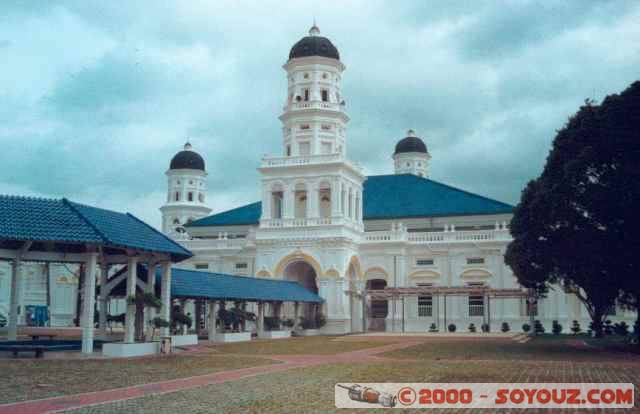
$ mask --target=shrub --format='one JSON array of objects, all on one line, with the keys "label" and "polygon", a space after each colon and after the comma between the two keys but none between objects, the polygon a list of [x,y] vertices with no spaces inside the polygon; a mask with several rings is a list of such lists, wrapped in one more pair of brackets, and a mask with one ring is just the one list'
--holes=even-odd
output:
[{"label": "shrub", "polygon": [[474,324],[475,323],[471,323],[468,328],[469,332],[475,333],[476,332],[476,328]]},{"label": "shrub", "polygon": [[559,324],[557,320],[553,320],[552,325],[552,331],[554,335],[560,335],[560,332],[561,334],[563,328],[561,324]]},{"label": "shrub", "polygon": [[456,331],[456,325],[452,323],[448,325],[448,331],[452,333]]},{"label": "shrub", "polygon": [[174,311],[171,317],[171,325],[172,331],[177,332],[178,326],[182,327],[183,326],[190,328],[193,322],[191,317],[181,312]]},{"label": "shrub", "polygon": [[634,324],[634,332],[633,330],[634,335],[636,338],[640,338],[640,319],[636,319],[635,323]]},{"label": "shrub", "polygon": [[503,322],[501,326],[501,330],[504,334],[505,333],[510,331],[510,327],[508,323],[507,322]]},{"label": "shrub", "polygon": [[484,323],[481,325],[481,329],[483,333],[487,333],[490,332],[490,325],[486,323]]},{"label": "shrub", "polygon": [[0,313],[0,327],[5,327],[7,324],[7,320],[4,314]]},{"label": "shrub", "polygon": [[278,330],[280,327],[281,322],[280,318],[276,317],[264,317],[264,325],[266,329],[266,330],[270,331],[274,330]]},{"label": "shrub", "polygon": [[429,328],[429,332],[434,333],[438,332],[438,329],[435,323],[432,323]]},{"label": "shrub", "polygon": [[545,329],[541,322],[539,320],[535,320],[534,325],[534,329],[536,334],[541,334],[545,333]]},{"label": "shrub", "polygon": [[604,323],[603,330],[604,334],[607,335],[612,335],[614,332],[613,325],[611,320],[607,319]]},{"label": "shrub", "polygon": [[531,330],[531,326],[529,324],[525,323],[522,326],[522,328],[523,332],[527,333]]},{"label": "shrub", "polygon": [[284,327],[291,328],[293,327],[295,323],[293,319],[286,319],[282,321],[282,324]]},{"label": "shrub", "polygon": [[581,331],[581,327],[578,321],[577,320],[573,320],[571,328],[571,330],[574,334],[575,335],[579,334]]},{"label": "shrub", "polygon": [[616,335],[625,336],[629,335],[629,326],[625,323],[627,322],[622,321],[622,322],[614,324],[613,329]]},{"label": "shrub", "polygon": [[170,326],[170,322],[160,317],[156,317],[151,320],[152,332],[150,340],[151,339],[152,341],[154,336],[155,338],[155,333],[157,329],[165,328]]}]

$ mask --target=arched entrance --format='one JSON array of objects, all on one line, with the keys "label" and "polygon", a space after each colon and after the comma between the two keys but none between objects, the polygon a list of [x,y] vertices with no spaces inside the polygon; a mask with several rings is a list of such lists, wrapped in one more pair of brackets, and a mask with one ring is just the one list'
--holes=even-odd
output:
[{"label": "arched entrance", "polygon": [[[317,294],[318,293],[317,276],[315,269],[308,263],[302,260],[297,260],[286,265],[283,273],[284,279],[297,282],[309,290]],[[315,308],[316,304],[302,304],[300,317],[310,318],[314,316]]]},{"label": "arched entrance", "polygon": [[[370,301],[369,309],[367,310],[368,318],[367,328],[371,331],[385,331],[385,321],[388,314],[388,301],[386,300],[374,299]],[[368,290],[382,290],[388,285],[385,279],[371,279],[367,281],[366,288]]]}]

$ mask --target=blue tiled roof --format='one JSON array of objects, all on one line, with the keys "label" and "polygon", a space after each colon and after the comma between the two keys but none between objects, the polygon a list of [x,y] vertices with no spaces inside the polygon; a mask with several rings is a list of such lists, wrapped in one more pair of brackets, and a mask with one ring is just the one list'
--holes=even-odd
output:
[{"label": "blue tiled roof", "polygon": [[[512,213],[514,207],[508,204],[475,194],[429,179],[409,174],[391,175],[369,176],[364,184],[363,202],[364,206],[363,220],[451,216],[497,214],[507,214]],[[257,202],[197,220],[187,225],[187,227],[206,226],[252,225],[259,222],[261,211],[261,203]]]},{"label": "blue tiled roof", "polygon": [[73,243],[87,243],[106,246],[137,249],[171,254],[174,259],[182,260],[192,256],[189,251],[131,214],[125,214],[75,203],[65,199],[49,199],[0,195],[0,239],[34,241],[51,241]]},{"label": "blue tiled roof", "polygon": [[[197,271],[173,268],[172,273],[171,293],[173,297],[198,298],[203,298],[225,300],[272,301],[307,302],[320,303],[324,301],[317,295],[296,282],[283,280],[267,279]],[[158,270],[156,278],[160,278],[160,270]]]}]

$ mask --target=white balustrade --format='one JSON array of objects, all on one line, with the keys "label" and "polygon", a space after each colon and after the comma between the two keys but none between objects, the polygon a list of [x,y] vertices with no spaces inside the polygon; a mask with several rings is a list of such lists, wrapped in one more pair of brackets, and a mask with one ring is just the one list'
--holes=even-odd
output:
[{"label": "white balustrade", "polygon": [[414,244],[441,243],[454,243],[496,241],[510,241],[511,237],[507,229],[504,227],[498,230],[457,231],[429,232],[421,232],[419,233],[394,230],[388,231],[380,231],[366,232],[364,235],[364,242],[369,243],[392,242],[404,241]]}]

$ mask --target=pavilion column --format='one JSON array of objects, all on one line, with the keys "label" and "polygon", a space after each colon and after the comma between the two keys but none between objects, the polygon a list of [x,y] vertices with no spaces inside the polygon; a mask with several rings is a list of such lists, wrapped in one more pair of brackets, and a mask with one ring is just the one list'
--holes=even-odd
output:
[{"label": "pavilion column", "polygon": [[134,256],[130,256],[128,262],[128,266],[126,290],[126,295],[127,305],[125,319],[125,330],[124,343],[135,343],[135,316],[136,308],[135,304],[129,303],[129,297],[135,296],[136,292],[137,272],[137,268],[138,258]]},{"label": "pavilion column", "polygon": [[86,270],[84,284],[84,295],[82,317],[82,353],[87,354],[93,354],[94,328],[95,290],[96,285],[97,253],[89,253],[85,266]]},{"label": "pavilion column", "polygon": [[217,331],[216,327],[217,315],[217,302],[212,300],[208,302],[209,311],[208,332],[208,338],[211,342],[213,340]]},{"label": "pavilion column", "polygon": [[99,333],[102,337],[106,337],[107,318],[108,308],[108,292],[106,288],[107,284],[108,276],[108,265],[103,256],[100,267],[100,299],[99,303],[100,307],[99,312]]},{"label": "pavilion column", "polygon": [[299,310],[300,306],[299,302],[295,302],[294,305],[294,324],[292,328],[294,332],[295,331],[296,331],[298,327],[299,315]]},{"label": "pavilion column", "polygon": [[[171,261],[166,261],[161,264],[162,268],[161,291],[161,298],[162,304],[161,313],[161,317],[168,322],[170,322],[171,303]],[[161,336],[169,336],[169,327],[163,327],[161,330]]]},{"label": "pavilion column", "polygon": [[14,259],[12,263],[12,267],[10,299],[10,305],[8,327],[8,340],[13,341],[17,340],[17,328],[19,305],[20,287],[19,287],[22,262],[18,259]]},{"label": "pavilion column", "polygon": [[256,325],[258,335],[259,335],[264,332],[264,302],[258,302],[258,311]]},{"label": "pavilion column", "polygon": [[[151,263],[151,261],[148,265],[147,276],[147,283],[145,291],[146,293],[151,294],[155,296],[156,268],[156,263]],[[152,322],[156,315],[156,309],[153,307],[147,307],[145,310],[145,324],[146,330],[148,334],[148,340],[153,340],[152,333],[154,330],[152,326]]]}]

